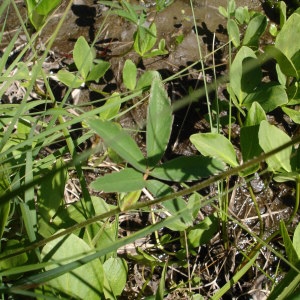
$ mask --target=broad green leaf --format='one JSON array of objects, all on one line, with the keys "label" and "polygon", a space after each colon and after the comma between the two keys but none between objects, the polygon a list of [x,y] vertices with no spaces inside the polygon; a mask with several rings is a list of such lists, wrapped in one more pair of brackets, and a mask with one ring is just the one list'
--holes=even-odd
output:
[{"label": "broad green leaf", "polygon": [[218,9],[219,12],[223,17],[228,18],[227,9],[225,7],[221,6],[219,6]]},{"label": "broad green leaf", "polygon": [[132,191],[128,193],[124,196],[124,197],[120,199],[119,204],[119,208],[120,206],[121,211],[125,211],[129,209],[140,199],[141,194],[142,190],[141,189],[139,190]]},{"label": "broad green leaf", "polygon": [[280,21],[279,25],[280,23],[280,27],[281,29],[284,25],[286,21],[287,15],[287,6],[285,2],[283,1],[279,1],[279,6],[278,4],[279,11]]},{"label": "broad green leaf", "polygon": [[36,11],[38,14],[48,16],[59,4],[60,6],[61,0],[40,0],[37,5],[36,7]]},{"label": "broad green leaf", "polygon": [[219,229],[219,221],[218,217],[214,214],[211,214],[198,224],[192,227],[188,234],[188,243],[192,248],[196,248],[200,246],[208,243],[218,231]]},{"label": "broad green leaf", "polygon": [[[240,137],[240,142],[243,160],[243,162],[247,162],[249,160],[260,155],[263,151],[259,144],[258,134],[259,130],[259,125],[255,125],[253,126],[245,126],[241,128]],[[255,164],[245,170],[241,173],[244,176],[252,174],[256,172],[259,168],[259,164]]]},{"label": "broad green leaf", "polygon": [[155,23],[152,23],[149,28],[147,28],[143,26],[138,26],[138,28],[135,34],[134,35],[134,44],[133,46],[135,51],[142,57],[153,48],[155,44],[157,39],[156,34],[156,27]]},{"label": "broad green leaf", "polygon": [[153,71],[149,70],[142,74],[137,83],[136,89],[143,89],[151,86],[151,85],[155,78],[158,78],[159,80],[160,76],[159,73],[157,71]]},{"label": "broad green leaf", "polygon": [[230,15],[231,15],[235,12],[236,8],[236,4],[235,0],[229,0],[228,3],[228,7],[227,7],[229,14]]},{"label": "broad green leaf", "polygon": [[164,55],[168,54],[168,50],[165,49],[165,40],[163,39],[161,39],[158,46],[158,49],[152,49],[151,52],[146,53],[143,57],[145,58],[156,57],[154,56]]},{"label": "broad green leaf", "polygon": [[149,103],[147,115],[147,129],[146,134],[147,156],[148,163],[150,167],[154,166],[159,162],[163,155],[168,144],[170,137],[172,126],[173,121],[171,103],[163,84],[161,80],[157,78],[155,78],[151,86],[150,93]]},{"label": "broad green leaf", "polygon": [[296,228],[294,232],[293,239],[293,246],[296,252],[297,256],[297,260],[300,261],[300,223],[299,223]]},{"label": "broad green leaf", "polygon": [[[124,259],[117,257],[111,257],[103,264],[103,268],[105,276],[105,281],[108,285],[104,285],[104,293],[106,297],[106,299],[112,299],[109,297],[112,293],[115,297],[121,295],[122,292],[125,286],[127,279],[127,275],[128,269],[126,261]],[[107,288],[110,292],[111,293],[107,293]]]},{"label": "broad green leaf", "polygon": [[295,182],[299,180],[300,174],[297,172],[282,172],[277,175],[276,175],[272,178],[277,182],[296,181]]},{"label": "broad green leaf", "polygon": [[100,118],[103,120],[109,120],[114,118],[119,112],[121,105],[121,99],[119,93],[115,92],[116,93],[113,93],[111,97],[107,99],[105,103],[102,107],[107,109],[100,113]]},{"label": "broad green leaf", "polygon": [[271,82],[269,83],[264,83],[252,93],[248,94],[244,100],[243,104],[246,108],[250,108],[253,102],[258,102],[264,110],[266,113],[272,111],[279,106],[281,106],[288,103],[288,98],[284,86]]},{"label": "broad green leaf", "polygon": [[125,132],[126,131],[116,124],[112,123],[112,122],[93,119],[93,120],[86,121],[89,125],[104,141],[107,146],[112,148],[117,154],[134,167],[142,172],[146,171],[145,159],[141,151],[132,137]]},{"label": "broad green leaf", "polygon": [[300,40],[300,30],[299,26],[300,22],[300,15],[294,12],[288,19],[276,37],[275,46],[277,48],[288,57],[292,61],[294,66],[297,71],[297,78],[299,78],[300,72],[300,46],[298,42],[294,42]]},{"label": "broad green leaf", "polygon": [[[232,63],[230,70],[230,86],[235,95],[237,96],[239,103],[242,103],[244,98],[247,94],[242,90],[242,80],[246,75],[247,77],[247,72],[249,72],[251,68],[252,67],[244,64],[243,66],[243,61],[247,58],[256,58],[256,56],[253,50],[248,47],[244,46],[242,46],[236,55]],[[257,80],[255,76],[252,80]]]},{"label": "broad green leaf", "polygon": [[238,26],[234,20],[233,19],[229,19],[227,23],[227,27],[229,38],[232,42],[235,47],[238,47],[240,44],[240,35]]},{"label": "broad green leaf", "polygon": [[264,32],[267,26],[267,19],[265,15],[259,14],[250,20],[250,21],[247,27],[244,37],[243,41],[243,45],[251,47],[258,47],[260,37]]},{"label": "broad green leaf", "polygon": [[215,174],[219,173],[224,170],[224,164],[220,161],[216,159],[202,156],[198,155],[199,156],[182,156],[169,161],[158,166],[151,171],[150,175],[156,178],[169,181],[182,182],[187,182],[197,180],[208,177]]},{"label": "broad green leaf", "polygon": [[288,105],[295,105],[300,104],[300,82],[292,82],[287,89],[287,93],[289,100]]},{"label": "broad green leaf", "polygon": [[[103,267],[99,259],[97,259],[81,266],[80,265],[80,259],[78,262],[78,267],[71,272],[66,273],[58,277],[47,282],[47,285],[49,285],[55,289],[64,293],[70,297],[73,297],[77,299],[103,299],[103,290],[104,276]],[[81,239],[73,234],[68,235],[70,236],[61,237],[54,240],[45,245],[42,251],[43,262],[53,262],[53,265],[47,266],[46,271],[61,267],[62,271],[65,265],[80,258],[86,256],[86,253],[91,252],[91,248]]]},{"label": "broad green leaf", "polygon": [[[179,197],[174,199],[165,201],[161,204],[171,215],[173,215],[180,211],[182,211],[180,214],[180,218],[173,221],[171,224],[167,225],[168,228],[174,231],[182,231],[186,229],[191,226],[192,226],[193,222],[193,218],[191,210],[186,210],[186,202],[181,198]],[[152,194],[156,197],[161,197],[169,194],[173,192],[172,188],[166,184],[156,180],[147,180],[147,187]]]},{"label": "broad green leaf", "polygon": [[80,36],[77,40],[74,47],[73,54],[74,62],[81,76],[83,77],[84,81],[86,81],[89,73],[91,71],[93,64],[93,58],[94,60],[93,53],[90,47],[87,42],[83,36]]},{"label": "broad green leaf", "polygon": [[168,262],[166,262],[161,273],[161,277],[159,285],[156,293],[155,300],[164,300],[164,296],[166,292],[165,287],[165,281],[166,273],[168,265]]},{"label": "broad green leaf", "polygon": [[128,58],[125,62],[123,70],[123,82],[126,88],[130,90],[134,90],[136,86],[137,69],[136,65],[130,60]]},{"label": "broad green leaf", "polygon": [[283,220],[280,220],[280,232],[283,239],[285,249],[289,262],[293,264],[294,265],[299,259],[299,258],[295,250],[284,222]]},{"label": "broad green leaf", "polygon": [[258,59],[251,57],[246,57],[242,62],[242,69],[241,86],[242,92],[247,94],[251,93],[261,84],[262,76],[261,67],[260,67]]},{"label": "broad green leaf", "polygon": [[131,168],[127,168],[118,172],[114,172],[110,174],[105,175],[96,179],[96,180],[92,182],[90,186],[94,189],[99,191],[110,192],[129,192],[139,190],[145,187],[145,181],[143,177],[143,174]]},{"label": "broad green leaf", "polygon": [[86,81],[94,81],[98,82],[104,75],[106,73],[110,66],[110,63],[102,60],[97,60],[97,64],[91,66],[91,69],[86,79]]},{"label": "broad green leaf", "polygon": [[287,107],[282,107],[282,109],[286,115],[287,114],[296,124],[300,124],[300,111],[299,111],[295,109],[291,109]]},{"label": "broad green leaf", "polygon": [[[28,257],[26,253],[24,253],[8,258],[4,260],[0,260],[0,270],[10,269],[23,265],[28,261]],[[1,250],[0,259],[1,257],[1,256],[5,256],[13,253],[16,252],[16,246],[19,245],[20,247],[20,241],[13,239],[9,239],[6,244],[5,248]]]},{"label": "broad green leaf", "polygon": [[244,126],[250,126],[259,125],[262,120],[267,120],[266,113],[258,102],[253,102],[249,110],[248,111],[247,116],[245,121]]},{"label": "broad green leaf", "polygon": [[76,76],[72,73],[66,70],[59,70],[57,74],[57,76],[59,80],[60,81],[69,87],[75,88],[79,88],[84,82],[82,79],[77,76]]},{"label": "broad green leaf", "polygon": [[[270,125],[267,121],[262,121],[260,125],[259,132],[259,144],[264,151],[264,152],[268,152],[290,141],[290,137],[285,133],[274,125]],[[292,150],[291,146],[275,154],[266,160],[270,171],[276,172],[282,170],[282,169],[289,172],[291,171],[290,160]]]},{"label": "broad green leaf", "polygon": [[287,76],[297,77],[297,70],[294,64],[286,54],[284,53],[278,48],[275,46],[269,45],[265,47],[265,60],[269,60],[270,58],[274,58],[277,62],[282,72]]},{"label": "broad green leaf", "polygon": [[206,156],[212,157],[216,157],[216,158],[221,160],[233,167],[239,166],[236,158],[236,154],[232,144],[227,138],[220,134],[214,133],[199,133],[191,135],[190,140],[195,147],[196,147],[199,152]]}]

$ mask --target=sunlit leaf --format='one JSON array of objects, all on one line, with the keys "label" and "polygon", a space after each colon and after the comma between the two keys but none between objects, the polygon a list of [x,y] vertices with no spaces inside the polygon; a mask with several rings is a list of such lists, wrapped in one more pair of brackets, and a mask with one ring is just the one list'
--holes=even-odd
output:
[{"label": "sunlit leaf", "polygon": [[107,109],[100,113],[100,118],[103,120],[109,120],[115,117],[119,112],[121,106],[120,99],[121,99],[119,93],[115,92],[116,93],[113,93],[111,97],[107,99],[105,103],[102,107]]},{"label": "sunlit leaf", "polygon": [[[104,276],[103,267],[99,259],[97,259],[81,266],[79,259],[78,267],[71,272],[66,273],[58,277],[47,282],[47,284],[71,297],[83,299],[99,299],[103,298],[103,290]],[[59,268],[64,269],[64,265],[82,257],[86,256],[86,253],[90,252],[91,248],[80,238],[73,234],[68,235],[70,236],[60,237],[50,242],[43,248],[42,253],[43,261],[52,262],[54,264],[45,268],[48,270]]]},{"label": "sunlit leaf", "polygon": [[[15,267],[20,266],[26,263],[28,259],[28,257],[26,253],[21,253],[23,254],[13,256],[4,260],[0,260],[0,270],[10,269]],[[8,240],[4,248],[5,249],[1,249],[0,259],[1,257],[1,256],[5,256],[14,253],[16,250],[16,245],[20,245],[20,241],[13,239],[9,239],[11,240]]]},{"label": "sunlit leaf", "polygon": [[172,110],[170,100],[160,79],[156,78],[153,82],[151,87],[147,117],[147,130],[146,134],[147,146],[147,157],[149,166],[155,166],[159,161],[162,157],[168,144],[170,137],[172,126],[173,119],[172,114]]},{"label": "sunlit leaf", "polygon": [[128,192],[135,191],[141,189],[145,187],[145,181],[143,177],[143,174],[131,168],[127,168],[118,172],[114,172],[110,174],[107,174],[98,178],[89,185],[94,189],[99,191],[110,192]]},{"label": "sunlit leaf", "polygon": [[91,70],[93,63],[93,58],[94,60],[93,54],[90,47],[87,42],[83,36],[80,36],[77,40],[74,47],[73,54],[74,62],[79,72],[85,81],[87,79],[88,75]]},{"label": "sunlit leaf", "polygon": [[[105,292],[106,299],[110,299],[109,295],[113,294],[115,297],[120,295],[122,292],[125,286],[127,278],[127,274],[128,270],[127,264],[125,260],[121,258],[117,257],[111,257],[103,264],[103,268],[105,276],[105,282],[108,285],[105,284],[104,294]],[[107,290],[110,290],[110,293],[107,293]]]},{"label": "sunlit leaf", "polygon": [[[262,121],[260,125],[259,132],[259,143],[264,152],[268,152],[290,141],[290,137],[285,133],[274,125],[270,125],[267,121]],[[291,171],[290,160],[292,150],[291,146],[273,155],[266,160],[270,171],[276,172],[282,170],[282,169],[289,172]]]},{"label": "sunlit leaf", "polygon": [[151,176],[164,180],[180,182],[187,182],[202,179],[218,173],[224,170],[224,164],[220,161],[216,159],[198,155],[200,156],[188,156],[190,157],[182,156],[174,159],[160,165],[155,168],[150,172]]},{"label": "sunlit leaf", "polygon": [[251,106],[254,101],[259,103],[266,113],[269,112],[273,111],[276,107],[281,106],[288,103],[288,98],[284,86],[271,82],[269,83],[264,83],[252,93],[248,94],[244,100],[243,104],[247,109]]},{"label": "sunlit leaf", "polygon": [[250,20],[250,21],[247,27],[244,37],[243,41],[243,45],[249,46],[250,47],[258,47],[259,41],[259,39],[264,32],[267,26],[267,19],[265,15],[259,14]]},{"label": "sunlit leaf", "polygon": [[72,73],[66,70],[59,70],[57,74],[57,76],[59,80],[60,81],[69,87],[75,88],[79,88],[84,82],[82,79],[77,76],[76,76]]},{"label": "sunlit leaf", "polygon": [[297,256],[297,260],[300,261],[300,223],[299,223],[296,228],[294,232],[293,239],[293,246],[296,252]]},{"label": "sunlit leaf", "polygon": [[299,43],[295,42],[300,40],[300,32],[299,28],[300,20],[300,15],[294,12],[288,19],[276,37],[275,46],[277,48],[287,57],[292,61],[294,66],[297,71],[297,78],[299,78],[300,68],[300,48]]},{"label": "sunlit leaf", "polygon": [[217,158],[233,167],[239,166],[238,164],[235,151],[230,141],[224,136],[220,134],[212,133],[200,133],[191,135],[190,139],[193,144],[199,152],[206,156],[213,157]]},{"label": "sunlit leaf", "polygon": [[97,63],[98,64],[92,65],[92,66],[90,71],[86,79],[86,81],[94,81],[98,82],[105,74],[109,68],[110,67],[110,63],[102,60],[98,60]]},{"label": "sunlit leaf", "polygon": [[235,47],[238,47],[240,45],[240,41],[239,30],[238,26],[234,20],[233,19],[229,19],[227,23],[227,28],[229,36],[229,37]]},{"label": "sunlit leaf", "polygon": [[287,107],[282,107],[282,109],[293,121],[294,122],[297,124],[300,124],[300,111],[299,111],[295,109],[291,109]]},{"label": "sunlit leaf", "polygon": [[128,58],[125,62],[123,70],[123,82],[126,88],[130,90],[134,90],[136,86],[137,69],[136,65],[130,60]]}]

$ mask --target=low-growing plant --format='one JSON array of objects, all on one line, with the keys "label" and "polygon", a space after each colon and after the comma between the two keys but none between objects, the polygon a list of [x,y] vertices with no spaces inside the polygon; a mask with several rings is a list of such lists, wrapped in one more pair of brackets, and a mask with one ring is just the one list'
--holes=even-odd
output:
[{"label": "low-growing plant", "polygon": [[[261,38],[268,25],[268,19],[261,13],[249,11],[247,7],[236,7],[235,1],[229,0],[227,8],[218,9],[227,19],[227,30],[234,55],[231,60],[227,85],[229,100],[226,106],[229,121],[224,126],[218,118],[217,130],[192,134],[188,139],[200,154],[169,158],[166,149],[170,146],[174,109],[160,74],[154,70],[140,71],[132,60],[125,59],[122,75],[124,92],[101,93],[106,96],[101,107],[92,106],[90,111],[78,110],[66,101],[73,90],[100,81],[110,67],[110,62],[95,59],[95,51],[81,35],[74,45],[73,58],[77,71],[61,70],[54,74],[45,74],[42,64],[50,48],[40,56],[35,52],[34,65],[20,59],[30,46],[11,63],[7,63],[9,54],[4,53],[0,62],[0,96],[13,81],[21,81],[26,90],[24,97],[20,104],[1,104],[0,181],[0,292],[4,297],[11,294],[39,298],[117,299],[124,291],[132,264],[137,264],[148,270],[135,297],[140,298],[146,296],[146,287],[159,270],[158,288],[152,291],[156,300],[183,294],[194,299],[202,299],[205,284],[196,269],[200,264],[191,265],[217,238],[226,256],[237,249],[241,257],[225,276],[229,276],[226,283],[216,278],[217,285],[211,298],[220,299],[252,268],[260,269],[256,262],[262,250],[267,249],[291,268],[279,284],[269,276],[272,285],[269,299],[293,297],[299,292],[299,224],[295,229],[292,225],[298,210],[300,194],[299,165],[299,150],[294,145],[300,141],[269,122],[268,115],[276,110],[286,114],[298,125],[300,119],[296,107],[299,103],[299,44],[292,42],[299,37],[299,15],[297,11],[287,18],[281,3],[282,18],[273,46],[261,46]],[[249,183],[253,175],[267,171],[269,179],[279,182],[292,181],[296,182],[296,199],[291,216],[271,232],[265,230],[258,203]],[[153,49],[158,41],[155,22],[147,24],[147,7],[133,5],[125,1],[100,1],[112,9],[112,13],[124,18],[136,26],[132,49],[142,58],[167,54],[164,39],[158,43],[158,49]],[[233,175],[239,179],[235,182],[246,181],[260,225],[258,231],[251,230],[228,209],[228,200],[232,191],[230,184]],[[147,114],[142,134],[146,145],[140,145],[132,135],[132,129],[120,124],[119,119],[124,110],[122,104],[136,98],[148,99]],[[134,211],[150,214],[151,224],[120,238],[120,217]],[[27,1],[28,14],[34,27],[39,30],[58,2],[40,1],[36,7]],[[136,252],[119,257],[117,249],[154,233],[151,246],[136,247]],[[55,99],[48,80],[54,78],[65,84],[69,89],[60,103]],[[246,246],[241,247],[229,238],[230,226],[236,226],[250,238]],[[241,135],[234,141],[223,129],[232,125],[231,113],[235,113]],[[66,188],[72,180],[77,181],[77,201],[65,204]],[[44,90],[39,99],[28,100],[30,93],[34,91],[37,79],[43,82]],[[168,270],[180,269],[188,275],[177,281],[172,278],[167,282]],[[80,152],[77,147],[96,135],[98,142],[93,148]],[[271,243],[275,237],[282,239],[286,256],[273,249]],[[265,76],[265,68],[270,59],[277,62],[272,70],[276,76]],[[157,14],[173,1],[156,1]],[[82,132],[77,138],[72,135],[72,125],[80,125]],[[103,159],[110,163],[110,171],[101,169]],[[199,211],[206,205],[210,207],[208,214],[200,215]],[[218,185],[218,195],[206,192],[208,188],[214,189]],[[8,47],[10,53],[19,32]],[[92,173],[87,185],[86,170]],[[1,13],[8,4],[7,0],[0,7]],[[199,96],[199,90],[186,97]],[[223,264],[215,273],[221,275]],[[213,257],[213,265],[221,258]],[[28,45],[35,45],[33,36]],[[231,102],[236,109],[231,111]]]}]

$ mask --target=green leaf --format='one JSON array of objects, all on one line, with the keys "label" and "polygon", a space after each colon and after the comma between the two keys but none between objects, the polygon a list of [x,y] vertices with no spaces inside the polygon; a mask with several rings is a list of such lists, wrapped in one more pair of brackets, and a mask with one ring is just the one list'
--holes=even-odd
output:
[{"label": "green leaf", "polygon": [[276,108],[283,105],[288,103],[288,98],[284,86],[271,82],[267,83],[264,83],[252,93],[248,94],[244,100],[243,104],[246,108],[250,108],[253,102],[258,102],[264,110],[266,113],[272,111]]},{"label": "green leaf", "polygon": [[300,223],[299,223],[296,228],[294,232],[293,239],[293,246],[297,255],[297,259],[299,262],[300,258]]},{"label": "green leaf", "polygon": [[227,9],[225,7],[221,6],[219,6],[218,9],[219,12],[223,17],[228,18]]},{"label": "green leaf", "polygon": [[79,78],[73,74],[66,70],[59,70],[57,74],[57,76],[59,80],[60,81],[69,87],[75,88],[79,88],[85,82],[80,78]]},{"label": "green leaf", "polygon": [[291,109],[286,107],[282,107],[282,109],[286,115],[287,114],[292,120],[292,121],[296,123],[296,124],[300,124],[300,111],[298,111],[295,109]]},{"label": "green leaf", "polygon": [[117,154],[134,167],[140,171],[145,172],[146,170],[145,159],[141,151],[134,140],[119,126],[111,122],[107,121],[98,120],[97,119],[86,121],[89,125],[104,141],[107,146],[112,148]]},{"label": "green leaf", "polygon": [[128,58],[125,62],[123,70],[123,82],[126,88],[130,90],[134,90],[136,86],[137,69],[136,65],[130,60]]},{"label": "green leaf", "polygon": [[[260,125],[259,132],[259,144],[264,151],[264,152],[268,152],[290,141],[290,137],[285,133],[274,125],[270,125],[267,121],[262,121]],[[266,160],[270,171],[276,172],[283,169],[289,172],[291,171],[290,160],[292,150],[291,146],[275,154]]]},{"label": "green leaf", "polygon": [[[80,259],[78,262],[78,268],[74,269],[72,272],[66,273],[58,277],[47,282],[47,284],[71,297],[82,299],[99,299],[103,298],[103,290],[104,276],[103,267],[99,259],[97,259],[80,266]],[[85,257],[87,252],[91,252],[91,248],[81,239],[73,234],[69,234],[71,235],[58,238],[50,242],[43,248],[42,252],[43,262],[53,262],[53,265],[47,266],[46,271],[58,268],[64,269],[64,265],[79,259],[81,257]]]},{"label": "green leaf", "polygon": [[192,248],[196,248],[209,242],[217,232],[219,229],[219,222],[218,218],[215,214],[211,214],[198,224],[192,227],[188,234],[188,243]]},{"label": "green leaf", "polygon": [[266,114],[265,112],[259,103],[255,101],[256,102],[253,102],[249,110],[248,111],[247,116],[245,121],[244,126],[250,126],[259,125],[262,120],[267,120]]},{"label": "green leaf", "polygon": [[[245,62],[243,65],[243,61],[247,58],[256,58],[256,56],[253,50],[248,47],[244,46],[242,46],[236,55],[234,60],[232,63],[230,70],[230,86],[232,90],[237,97],[239,101],[239,103],[242,103],[247,93],[244,92],[242,88],[242,81],[244,78],[248,79],[247,74],[250,70],[252,66],[245,65]],[[257,85],[258,81],[258,80],[256,75],[254,78],[252,78]],[[257,74],[260,79],[261,75]],[[245,87],[245,83],[243,86]]]},{"label": "green leaf", "polygon": [[38,14],[48,16],[59,4],[60,6],[61,0],[40,0],[36,6],[36,11]]},{"label": "green leaf", "polygon": [[88,75],[86,79],[86,81],[94,81],[98,82],[100,78],[102,78],[109,68],[110,67],[110,63],[102,60],[97,60],[97,64],[91,66],[91,70]]},{"label": "green leaf", "polygon": [[142,57],[153,48],[155,44],[157,39],[156,34],[157,34],[156,30],[156,26],[155,23],[152,23],[149,28],[149,29],[145,27],[141,26],[138,26],[137,32],[135,33],[134,38],[134,44],[133,46],[135,51]]},{"label": "green leaf", "polygon": [[298,79],[297,71],[296,67],[290,59],[290,58],[285,55],[280,49],[275,46],[273,46],[269,45],[265,47],[265,56],[264,60],[268,60],[271,58],[277,59],[276,60],[282,72],[283,73],[287,76],[297,77]]},{"label": "green leaf", "polygon": [[164,299],[165,291],[165,280],[166,274],[168,263],[166,262],[161,273],[161,277],[159,285],[156,293],[155,300],[162,300]]},{"label": "green leaf", "polygon": [[[4,260],[0,260],[0,270],[10,269],[16,267],[23,265],[28,261],[28,257],[26,253],[21,253],[23,254],[16,255],[11,257]],[[1,249],[0,259],[1,257],[1,256],[5,256],[13,253],[16,252],[16,246],[20,245],[20,241],[13,239],[9,239],[11,240],[8,240],[4,249]]]},{"label": "green leaf", "polygon": [[232,42],[235,47],[238,47],[240,44],[240,35],[238,26],[234,20],[233,19],[229,19],[227,23],[227,27],[229,38]]},{"label": "green leaf", "polygon": [[162,82],[159,78],[155,78],[151,86],[150,93],[149,103],[147,115],[147,129],[146,134],[147,158],[149,166],[152,167],[158,163],[162,157],[168,144],[170,137],[172,126],[173,119],[172,114],[172,110],[170,100],[165,90]]},{"label": "green leaf", "polygon": [[209,157],[199,156],[190,156],[189,157],[183,156],[176,158],[165,163],[153,169],[150,173],[150,175],[156,178],[169,181],[183,182],[187,182],[197,180],[208,177],[215,174],[219,173],[224,170],[224,164],[218,160]]},{"label": "green leaf", "polygon": [[239,166],[236,158],[236,154],[232,144],[227,138],[220,134],[214,133],[199,133],[191,135],[190,140],[195,147],[196,147],[199,152],[206,156],[213,157],[217,158],[233,167]]},{"label": "green leaf", "polygon": [[299,259],[299,258],[295,250],[292,242],[289,236],[287,229],[283,220],[280,220],[280,232],[283,239],[285,249],[289,262],[290,262],[294,265]]},{"label": "green leaf", "polygon": [[[112,294],[115,296],[115,297],[121,295],[122,292],[125,286],[127,279],[127,275],[128,269],[126,261],[124,259],[117,257],[111,257],[103,264],[103,268],[105,276],[105,282],[104,291],[106,299],[112,299],[108,296]],[[109,290],[109,293],[107,293],[107,290]]]},{"label": "green leaf", "polygon": [[107,192],[107,193],[112,192],[129,192],[139,190],[145,187],[145,181],[143,177],[142,173],[139,172],[131,168],[127,168],[118,172],[114,172],[110,174],[105,175],[96,179],[96,180],[92,182],[90,186],[95,190]]},{"label": "green leaf", "polygon": [[119,112],[121,105],[121,99],[119,93],[115,92],[114,92],[111,97],[107,99],[105,103],[102,107],[107,109],[101,112],[100,115],[101,120],[109,120],[114,118]]},{"label": "green leaf", "polygon": [[267,26],[267,19],[265,15],[259,14],[252,19],[250,21],[247,27],[244,37],[243,41],[243,45],[251,47],[258,47],[260,37],[264,32]]},{"label": "green leaf", "polygon": [[300,15],[294,12],[288,19],[276,37],[275,46],[277,48],[287,57],[291,60],[297,71],[297,78],[299,78],[300,72],[300,47],[299,43],[295,42],[300,40],[300,30],[299,26],[300,22]]},{"label": "green leaf", "polygon": [[83,36],[80,36],[77,40],[74,47],[73,54],[74,62],[81,76],[83,77],[84,81],[86,81],[89,73],[91,71],[93,64],[93,58],[94,60],[93,54],[90,47],[87,42]]},{"label": "green leaf", "polygon": [[122,212],[127,210],[138,201],[141,195],[142,189],[134,191],[128,193],[122,198],[121,198],[119,202],[119,206]]},{"label": "green leaf", "polygon": [[153,71],[149,70],[142,74],[137,83],[136,90],[137,88],[137,90],[146,88],[151,86],[151,85],[155,78],[160,78],[160,76],[158,72],[157,71]]}]

